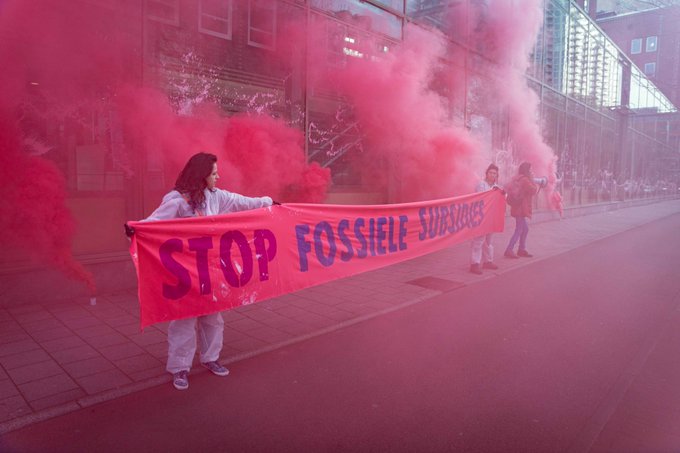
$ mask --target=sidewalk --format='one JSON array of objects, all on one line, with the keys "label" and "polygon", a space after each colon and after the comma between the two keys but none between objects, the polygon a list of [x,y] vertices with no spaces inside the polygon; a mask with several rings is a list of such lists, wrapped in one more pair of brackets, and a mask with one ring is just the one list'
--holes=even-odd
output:
[{"label": "sidewalk", "polygon": [[[152,326],[140,333],[136,293],[131,291],[97,295],[97,305],[91,305],[85,298],[57,304],[47,303],[0,309],[0,434],[52,417],[158,385],[170,385],[170,376],[164,370],[167,351],[166,334],[167,324]],[[338,329],[424,300],[469,284],[481,282],[498,274],[545,259],[640,225],[680,212],[680,200],[676,199],[639,206],[532,224],[528,241],[529,249],[536,257],[531,259],[507,260],[501,256],[514,227],[514,221],[509,219],[504,233],[494,236],[499,271],[486,271],[481,277],[468,272],[470,243],[466,243],[429,255],[385,268],[229,311],[224,313],[225,326],[222,362],[227,364]],[[207,371],[195,366],[192,375]],[[550,220],[550,215],[538,215],[538,219]],[[598,210],[603,211],[611,207],[601,206]]]}]

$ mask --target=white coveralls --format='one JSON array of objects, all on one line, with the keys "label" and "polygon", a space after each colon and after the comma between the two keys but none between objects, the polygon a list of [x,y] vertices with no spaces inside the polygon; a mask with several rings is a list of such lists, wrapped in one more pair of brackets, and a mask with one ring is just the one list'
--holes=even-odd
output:
[{"label": "white coveralls", "polygon": [[[170,321],[168,329],[168,356],[166,370],[173,374],[180,371],[190,370],[197,345],[197,326],[200,351],[200,359],[202,363],[216,361],[219,357],[223,343],[223,333],[224,323],[222,314],[218,313],[187,319]],[[260,197],[252,198],[219,189],[210,190],[205,188],[205,198],[204,215],[216,215],[264,207],[272,205],[272,199],[268,197]],[[142,221],[150,221],[189,217],[193,217],[197,215],[183,196],[178,192],[174,190],[164,196],[160,206],[147,218]]]},{"label": "white coveralls", "polygon": [[[494,251],[492,243],[492,239],[493,233],[474,238],[471,243],[471,264],[480,264],[483,262],[492,262],[494,257]],[[485,180],[481,180],[477,185],[475,189],[476,192],[483,192],[489,190],[494,186],[488,184]]]}]

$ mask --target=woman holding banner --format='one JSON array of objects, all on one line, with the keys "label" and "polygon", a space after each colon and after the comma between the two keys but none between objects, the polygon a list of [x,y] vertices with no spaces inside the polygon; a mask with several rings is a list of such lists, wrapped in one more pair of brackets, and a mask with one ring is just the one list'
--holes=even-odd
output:
[{"label": "woman holding banner", "polygon": [[[217,167],[217,156],[202,152],[191,157],[177,178],[174,189],[164,196],[160,206],[144,221],[151,221],[200,216],[207,216],[271,206],[273,202],[270,197],[248,197],[216,188],[216,184],[219,177]],[[183,390],[188,388],[188,375],[197,348],[197,329],[200,348],[200,363],[217,376],[227,376],[228,370],[217,361],[222,348],[224,325],[222,314],[218,313],[193,318],[170,321],[168,329],[168,356],[166,370],[173,374],[173,384],[176,389]]]}]

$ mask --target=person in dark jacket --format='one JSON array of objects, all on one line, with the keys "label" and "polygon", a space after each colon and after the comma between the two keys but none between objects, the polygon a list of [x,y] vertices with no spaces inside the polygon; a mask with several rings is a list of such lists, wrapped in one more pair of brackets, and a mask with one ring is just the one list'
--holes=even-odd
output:
[{"label": "person in dark jacket", "polygon": [[[531,170],[531,163],[524,162],[519,166],[518,175],[513,178],[512,184],[517,184],[520,202],[511,206],[511,216],[515,218],[516,226],[513,234],[503,256],[508,258],[515,259],[519,257],[533,257],[526,249],[526,240],[529,230],[528,221],[532,216],[532,200],[534,195],[537,194],[539,187],[533,180],[533,174]],[[519,240],[519,247],[516,255],[514,251],[514,247]]]}]

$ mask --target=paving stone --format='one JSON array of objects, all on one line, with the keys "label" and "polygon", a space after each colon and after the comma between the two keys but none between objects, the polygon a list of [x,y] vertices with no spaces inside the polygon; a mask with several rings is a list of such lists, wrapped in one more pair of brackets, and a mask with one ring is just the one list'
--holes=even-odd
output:
[{"label": "paving stone", "polygon": [[106,390],[115,389],[133,382],[119,370],[115,369],[88,376],[77,378],[76,380],[85,391],[90,395],[102,392]]},{"label": "paving stone", "polygon": [[166,361],[168,353],[168,347],[167,343],[158,343],[151,345],[145,346],[144,349],[150,354],[160,360]]},{"label": "paving stone", "polygon": [[233,342],[228,343],[228,347],[238,350],[242,352],[255,350],[269,345],[265,342],[254,338],[244,338],[244,339]]},{"label": "paving stone", "polygon": [[33,410],[38,411],[74,401],[87,395],[82,389],[78,388],[32,401],[29,403]]},{"label": "paving stone", "polygon": [[31,408],[21,396],[19,395],[0,400],[0,422],[8,421],[28,414],[32,412]]},{"label": "paving stone", "polygon": [[63,374],[49,377],[23,384],[18,386],[21,393],[25,398],[29,402],[68,391],[78,387],[76,383],[64,372]]},{"label": "paving stone", "polygon": [[39,349],[40,347],[34,340],[30,339],[24,339],[24,340],[7,343],[0,344],[0,357],[2,357],[32,350]]},{"label": "paving stone", "polygon": [[238,331],[234,330],[227,326],[225,326],[223,333],[223,342],[226,343],[233,341],[237,341],[249,337],[245,333]]},{"label": "paving stone", "polygon": [[22,330],[23,331],[3,332],[0,336],[0,344],[14,343],[24,341],[30,340],[33,338],[29,334]]},{"label": "paving stone", "polygon": [[141,332],[139,322],[133,322],[135,323],[117,326],[114,328],[121,333],[127,336],[138,334]]},{"label": "paving stone", "polygon": [[129,339],[119,333],[115,332],[116,333],[94,337],[87,339],[87,343],[94,347],[99,348],[108,346],[113,345],[125,343],[129,341]]},{"label": "paving stone", "polygon": [[69,336],[63,338],[42,342],[41,345],[44,349],[51,353],[82,346],[85,346],[86,344],[83,340],[78,337],[74,336]]},{"label": "paving stone", "polygon": [[160,377],[166,375],[170,378],[170,376],[164,367],[158,368],[153,368],[132,373],[128,375],[133,381],[138,382],[144,381],[149,379],[154,378]]},{"label": "paving stone", "polygon": [[52,352],[51,354],[57,362],[63,365],[77,361],[98,357],[101,357],[100,353],[89,345],[83,345],[78,347]]},{"label": "paving stone", "polygon": [[72,307],[66,310],[53,311],[53,315],[57,318],[63,321],[66,320],[70,320],[86,318],[93,318],[85,309],[81,308]]},{"label": "paving stone", "polygon": [[19,391],[16,385],[9,379],[2,379],[0,382],[0,400],[14,396],[19,395]]},{"label": "paving stone", "polygon": [[46,361],[51,359],[50,355],[42,349],[37,349],[30,351],[3,357],[0,358],[0,363],[6,370],[10,370],[16,368],[28,365],[33,363]]},{"label": "paving stone", "polygon": [[143,354],[144,350],[140,347],[132,343],[124,343],[124,344],[108,346],[107,347],[99,348],[100,353],[107,358],[114,361],[124,358],[131,357],[137,355]]},{"label": "paving stone", "polygon": [[122,371],[128,375],[145,370],[152,369],[164,370],[164,364],[150,354],[145,353],[135,356],[116,360],[115,365]]},{"label": "paving stone", "polygon": [[44,307],[39,304],[26,304],[18,306],[7,308],[7,311],[14,316],[20,315],[28,313],[32,313],[44,311]]},{"label": "paving stone", "polygon": [[263,327],[263,323],[249,319],[248,318],[228,323],[228,327],[237,331],[246,332],[252,329],[259,328]]},{"label": "paving stone", "polygon": [[53,317],[50,314],[50,317],[42,320],[25,323],[22,323],[21,326],[25,331],[31,334],[47,330],[58,328],[65,328],[64,324],[58,319]]},{"label": "paving stone", "polygon": [[270,344],[274,344],[283,341],[287,340],[293,337],[293,335],[270,327],[260,327],[262,328],[252,330],[248,332],[248,335],[260,340],[264,341]]},{"label": "paving stone", "polygon": [[57,363],[50,359],[49,360],[20,367],[13,369],[7,371],[13,382],[17,385],[23,384],[48,377],[64,373],[64,371]]},{"label": "paving stone", "polygon": [[69,363],[62,366],[70,376],[74,378],[78,378],[95,374],[114,369],[115,365],[104,357],[96,357],[87,359]]},{"label": "paving stone", "polygon": [[33,332],[30,334],[33,339],[39,342],[44,342],[58,339],[73,335],[72,331],[64,326],[63,327],[55,328],[49,330]]},{"label": "paving stone", "polygon": [[116,334],[116,330],[105,324],[99,324],[94,326],[78,329],[75,330],[75,333],[82,338],[87,339],[92,337],[96,337],[104,335]]},{"label": "paving stone", "polygon": [[15,320],[21,324],[26,324],[38,321],[55,319],[52,314],[46,311],[37,311],[35,312],[15,315]]},{"label": "paving stone", "polygon": [[68,327],[72,329],[82,329],[88,327],[104,325],[104,323],[97,318],[89,315],[87,317],[83,317],[71,319],[65,319],[61,321]]},{"label": "paving stone", "polygon": [[167,335],[155,330],[148,329],[144,332],[139,334],[131,335],[130,334],[128,338],[138,345],[143,346],[160,343],[167,343]]}]

